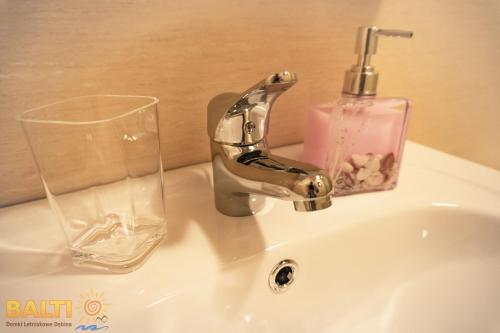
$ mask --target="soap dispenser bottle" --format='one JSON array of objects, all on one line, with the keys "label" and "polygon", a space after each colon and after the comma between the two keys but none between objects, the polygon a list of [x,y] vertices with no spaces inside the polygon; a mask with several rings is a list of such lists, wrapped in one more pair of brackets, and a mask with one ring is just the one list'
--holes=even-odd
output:
[{"label": "soap dispenser bottle", "polygon": [[359,27],[354,51],[358,56],[357,64],[353,65],[345,74],[341,98],[337,102],[314,106],[309,110],[304,143],[304,161],[317,165],[328,170],[335,181],[334,195],[338,196],[359,193],[392,189],[396,186],[410,115],[410,101],[404,98],[377,97],[378,74],[370,63],[372,55],[376,54],[378,38],[384,36],[411,38],[413,33],[409,31],[381,29],[376,27]]}]

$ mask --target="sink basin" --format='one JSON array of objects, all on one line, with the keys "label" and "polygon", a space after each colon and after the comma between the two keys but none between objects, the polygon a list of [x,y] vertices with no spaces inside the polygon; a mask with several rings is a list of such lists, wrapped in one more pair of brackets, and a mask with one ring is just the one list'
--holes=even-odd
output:
[{"label": "sink basin", "polygon": [[[64,237],[45,200],[0,209],[0,301],[18,300],[22,306],[31,298],[41,309],[40,301],[53,299],[72,300],[72,315],[58,318],[4,318],[8,322],[66,322],[73,326],[52,329],[57,332],[82,330],[81,325],[119,332],[456,332],[500,332],[500,172],[409,142],[407,146],[398,188],[390,191],[335,198],[330,209],[308,213],[295,212],[292,203],[268,198],[264,210],[255,216],[239,218],[226,217],[214,209],[211,182],[211,165],[207,163],[166,172],[166,201],[168,221],[168,236],[140,270],[124,275],[106,274],[74,268],[66,251]],[[286,258],[296,263],[293,282],[280,293],[273,292],[269,284],[269,277],[276,265]],[[98,299],[105,319],[98,322],[84,311],[87,299]],[[297,158],[301,150],[300,144],[273,150],[277,154]],[[6,327],[3,331],[32,332],[33,327]]]}]

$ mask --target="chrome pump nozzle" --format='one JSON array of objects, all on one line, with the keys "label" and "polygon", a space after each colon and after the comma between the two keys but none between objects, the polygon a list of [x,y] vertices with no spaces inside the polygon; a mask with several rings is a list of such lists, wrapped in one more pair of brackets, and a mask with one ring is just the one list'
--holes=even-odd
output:
[{"label": "chrome pump nozzle", "polygon": [[357,64],[353,65],[350,70],[346,71],[344,80],[343,93],[355,95],[376,95],[377,90],[378,74],[370,63],[372,55],[376,54],[379,36],[413,38],[413,32],[404,30],[382,29],[375,27],[359,27],[358,30],[355,48],[355,52],[358,56]]}]

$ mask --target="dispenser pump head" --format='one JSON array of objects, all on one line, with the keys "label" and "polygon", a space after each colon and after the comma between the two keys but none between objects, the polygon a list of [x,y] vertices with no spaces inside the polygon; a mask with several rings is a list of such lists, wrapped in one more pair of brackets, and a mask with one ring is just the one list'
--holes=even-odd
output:
[{"label": "dispenser pump head", "polygon": [[378,75],[373,66],[370,65],[371,55],[376,54],[378,41],[379,36],[399,37],[410,38],[413,36],[413,32],[404,30],[382,29],[375,27],[359,27],[358,30],[355,48],[355,52],[358,56],[357,64],[353,65],[350,70],[347,70],[345,74],[343,89],[343,93],[361,96],[365,96],[376,95]]}]

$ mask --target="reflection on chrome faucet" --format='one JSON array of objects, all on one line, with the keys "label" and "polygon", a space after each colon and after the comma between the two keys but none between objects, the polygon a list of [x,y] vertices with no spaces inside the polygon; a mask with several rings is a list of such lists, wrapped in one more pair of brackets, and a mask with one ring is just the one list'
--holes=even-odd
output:
[{"label": "reflection on chrome faucet", "polygon": [[285,91],[298,81],[293,72],[284,71],[270,76],[241,94],[226,93],[213,97],[208,106],[208,133],[210,138],[216,207],[221,212],[230,216],[246,216],[256,214],[262,207],[264,198],[254,195],[264,195],[293,201],[296,211],[314,211],[331,206],[332,182],[325,171],[309,164],[272,155],[269,151],[266,140],[269,115],[273,102]]}]

